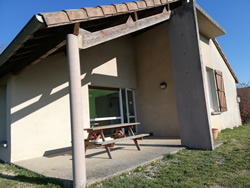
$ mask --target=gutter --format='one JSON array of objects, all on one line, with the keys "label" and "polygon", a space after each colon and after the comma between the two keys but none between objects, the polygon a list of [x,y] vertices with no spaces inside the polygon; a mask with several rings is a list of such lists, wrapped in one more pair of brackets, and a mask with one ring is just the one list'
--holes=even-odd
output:
[{"label": "gutter", "polygon": [[44,26],[45,26],[42,16],[38,15],[34,15],[31,19],[19,33],[15,38],[2,53],[1,55],[0,53],[0,66],[2,66],[17,50],[37,31]]}]

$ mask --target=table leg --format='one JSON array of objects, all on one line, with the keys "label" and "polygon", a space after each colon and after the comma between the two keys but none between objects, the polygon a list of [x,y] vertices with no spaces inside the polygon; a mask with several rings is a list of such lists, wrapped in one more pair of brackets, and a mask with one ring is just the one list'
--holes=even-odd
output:
[{"label": "table leg", "polygon": [[121,137],[126,137],[126,136],[120,128],[119,130],[119,134],[120,132]]},{"label": "table leg", "polygon": [[140,151],[140,147],[138,142],[137,139],[135,139],[133,140],[138,150]]},{"label": "table leg", "polygon": [[115,138],[114,136],[115,140],[117,138],[121,138],[126,137],[126,136],[120,128],[118,128],[116,129]]},{"label": "table leg", "polygon": [[131,136],[135,136],[134,135],[133,131],[131,127],[128,127],[128,131],[130,132]]},{"label": "table leg", "polygon": [[86,153],[88,145],[87,143],[89,142],[91,135],[90,131],[89,133],[88,131],[88,136],[86,141],[85,142],[85,153]]},{"label": "table leg", "polygon": [[[106,151],[110,159],[112,159],[111,153],[110,152],[110,148],[107,146],[105,146]],[[102,130],[100,133],[100,134],[103,141],[104,142],[105,142],[105,138]]]},{"label": "table leg", "polygon": [[95,142],[99,142],[98,141],[101,137],[100,133],[95,140]]},{"label": "table leg", "polygon": [[[133,140],[138,150],[140,151],[140,147],[138,142],[137,139],[135,139]],[[130,131],[131,136],[135,136],[134,135],[133,131],[131,127],[128,127],[129,133]]]}]

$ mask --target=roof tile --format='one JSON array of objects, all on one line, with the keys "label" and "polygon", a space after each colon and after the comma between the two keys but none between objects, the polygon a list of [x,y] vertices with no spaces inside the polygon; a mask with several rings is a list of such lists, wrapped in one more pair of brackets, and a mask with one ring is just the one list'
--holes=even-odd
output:
[{"label": "roof tile", "polygon": [[91,7],[89,8],[82,8],[85,9],[87,12],[87,14],[89,18],[97,17],[101,17],[104,16],[103,10],[99,7]]},{"label": "roof tile", "polygon": [[161,1],[159,0],[154,0],[154,4],[157,5],[161,5]]},{"label": "roof tile", "polygon": [[155,6],[153,0],[142,0],[145,1],[145,2],[147,6],[147,7],[151,7]]},{"label": "roof tile", "polygon": [[66,13],[62,11],[58,12],[44,13],[40,13],[43,17],[47,25],[52,25],[66,23],[70,22],[70,21]]},{"label": "roof tile", "polygon": [[113,5],[110,5],[106,6],[98,6],[104,11],[102,12],[106,15],[111,15],[116,14],[116,10],[114,6]]},{"label": "roof tile", "polygon": [[41,13],[47,25],[54,25],[58,24],[69,23],[73,21],[89,19],[92,19],[113,15],[128,13],[132,11],[135,11],[144,9],[153,8],[153,7],[172,2],[176,1],[178,0],[140,0],[142,1],[137,1],[126,3],[120,4],[116,4],[104,6],[92,7],[73,10],[66,10],[58,12],[48,13]]},{"label": "roof tile", "polygon": [[80,20],[87,19],[88,17],[86,11],[82,9],[78,9],[76,10],[65,10],[65,11],[68,15],[68,16],[71,21]]},{"label": "roof tile", "polygon": [[128,8],[130,11],[137,10],[138,8],[137,4],[135,2],[132,2],[128,3],[123,3],[126,4]]},{"label": "roof tile", "polygon": [[139,9],[143,9],[147,8],[147,6],[145,2],[143,1],[135,1],[135,2],[137,5]]},{"label": "roof tile", "polygon": [[128,12],[128,7],[124,4],[114,4],[115,7],[117,11],[117,13],[123,13]]}]

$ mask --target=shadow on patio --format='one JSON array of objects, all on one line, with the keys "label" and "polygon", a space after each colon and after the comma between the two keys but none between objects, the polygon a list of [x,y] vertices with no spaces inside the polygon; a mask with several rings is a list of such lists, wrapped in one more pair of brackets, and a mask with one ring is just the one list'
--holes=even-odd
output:
[{"label": "shadow on patio", "polygon": [[[89,184],[120,174],[124,172],[132,170],[141,165],[144,165],[158,159],[162,158],[166,154],[173,153],[177,152],[183,148],[179,139],[172,139],[160,138],[148,137],[143,140],[139,141],[141,147],[141,151],[138,151],[132,140],[116,144],[114,148],[111,148],[111,154],[113,159],[109,159],[107,154],[105,148],[101,147],[88,149],[86,155],[86,160],[87,182]],[[19,166],[30,170],[37,173],[42,174],[49,177],[54,177],[66,180],[72,180],[72,157],[70,147],[68,151],[66,151],[52,154],[41,157],[23,161],[16,162],[15,164]]]}]

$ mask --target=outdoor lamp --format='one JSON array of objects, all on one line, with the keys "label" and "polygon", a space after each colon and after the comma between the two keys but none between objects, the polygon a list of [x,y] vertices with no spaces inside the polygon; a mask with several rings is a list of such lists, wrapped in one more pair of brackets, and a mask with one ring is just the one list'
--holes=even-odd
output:
[{"label": "outdoor lamp", "polygon": [[167,87],[167,83],[165,82],[161,82],[160,85],[161,90],[162,89],[166,89]]}]

